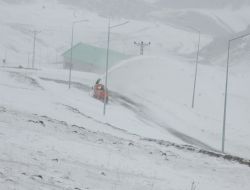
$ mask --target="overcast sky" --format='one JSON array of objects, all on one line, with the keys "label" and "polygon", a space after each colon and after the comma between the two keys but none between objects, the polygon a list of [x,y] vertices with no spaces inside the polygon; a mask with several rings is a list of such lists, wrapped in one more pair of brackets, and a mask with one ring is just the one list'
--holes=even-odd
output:
[{"label": "overcast sky", "polygon": [[115,4],[120,2],[122,6],[124,3],[131,4],[134,2],[136,4],[140,2],[144,7],[147,4],[151,4],[157,3],[155,4],[161,6],[163,5],[170,8],[218,8],[222,8],[227,6],[231,6],[235,8],[237,8],[241,6],[250,5],[250,0],[125,0],[127,1],[121,0],[59,0],[61,1],[69,3],[79,4],[91,6],[100,6],[101,4],[104,6],[108,4]]},{"label": "overcast sky", "polygon": [[172,8],[214,8],[222,8],[228,6],[232,6],[233,8],[237,8],[241,6],[250,5],[250,0],[158,0],[158,3],[165,5]]},{"label": "overcast sky", "polygon": [[[97,5],[98,6],[108,4],[115,4],[121,2],[122,6],[126,1],[129,5],[130,4],[134,2],[137,4],[139,2],[143,5],[148,4],[152,4],[156,3],[158,5],[164,5],[170,8],[222,8],[226,6],[230,6],[231,5],[236,8],[240,6],[250,5],[250,0],[124,0],[74,0],[57,0],[66,3],[75,4],[80,5],[78,4],[91,6],[93,7]],[[35,0],[2,0],[0,1],[4,1],[8,3],[12,3],[31,2]],[[47,0],[36,0],[45,2]]]}]

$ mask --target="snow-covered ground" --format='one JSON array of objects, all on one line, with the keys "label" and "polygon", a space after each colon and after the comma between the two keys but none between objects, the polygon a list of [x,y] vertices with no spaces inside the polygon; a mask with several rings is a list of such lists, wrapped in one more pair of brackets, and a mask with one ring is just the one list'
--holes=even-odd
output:
[{"label": "snow-covered ground", "polygon": [[[36,71],[15,69],[7,69],[1,68],[1,93],[0,98],[1,102],[0,117],[0,148],[1,152],[0,161],[0,184],[1,189],[97,189],[167,189],[190,189],[193,182],[200,189],[211,189],[211,185],[215,189],[248,189],[250,171],[248,166],[193,151],[191,147],[168,143],[170,141],[187,144],[154,124],[154,114],[151,121],[145,117],[144,108],[141,116],[136,109],[141,109],[127,100],[120,97],[116,94],[112,95],[107,111],[107,117],[102,117],[102,103],[94,99],[89,95],[90,85],[96,76],[85,73],[74,73],[74,82],[70,91],[65,80],[66,72],[62,70],[40,70]],[[147,141],[144,137],[167,140],[166,142],[158,143]]]},{"label": "snow-covered ground", "polygon": [[[74,39],[75,44],[80,41],[101,47],[106,47],[106,41],[108,20],[94,12],[77,7],[66,6],[55,1],[36,1],[29,3],[14,4],[4,3],[1,0],[0,12],[1,15],[0,22],[3,27],[0,33],[0,41],[1,39],[0,49],[2,53],[1,57],[7,59],[6,65],[14,65],[31,66],[31,61],[32,57],[34,30],[38,31],[36,49],[36,67],[43,67],[50,63],[60,62],[61,58],[60,55],[70,48],[71,41],[71,29],[72,21],[87,19],[89,21],[78,24],[75,28]],[[139,55],[139,47],[134,46],[134,41],[140,41],[151,42],[151,47],[144,50],[146,54],[161,55],[166,52],[170,52],[184,54],[188,54],[196,51],[196,47],[198,38],[196,32],[189,29],[186,31],[166,25],[160,22],[152,21],[133,20],[121,18],[113,18],[111,24],[114,25],[129,20],[128,24],[118,28],[113,28],[111,36],[111,48],[127,54]],[[202,34],[202,47],[211,42],[211,37]],[[16,14],[8,14],[14,10]]]},{"label": "snow-covered ground", "polygon": [[[225,70],[219,67],[206,65],[200,65],[198,69],[197,83],[194,109],[191,108],[192,102],[192,95],[195,65],[191,63],[187,64],[188,60],[177,57],[168,56],[170,58],[148,57],[131,59],[130,61],[126,61],[116,68],[110,71],[110,88],[119,92],[139,103],[145,107],[143,111],[137,114],[144,116],[157,125],[172,133],[184,134],[194,138],[200,141],[202,146],[207,145],[220,151],[221,143],[222,125],[223,117],[225,82]],[[250,81],[249,75],[250,69],[249,65],[240,65],[230,68],[228,106],[226,132],[226,148],[228,152],[246,157],[250,157],[250,146],[248,136],[250,135],[249,124],[249,102],[250,92],[247,87]],[[185,137],[180,137],[184,142],[192,144],[192,140],[188,141]]]},{"label": "snow-covered ground", "polygon": [[[225,62],[228,38],[248,32],[249,14],[248,8],[240,5],[237,10],[227,6],[217,9],[205,8],[179,8],[165,7],[170,2],[158,0],[123,0],[119,1],[111,0],[104,6],[96,0],[91,3],[87,0],[68,2],[64,0],[33,0],[13,1],[0,0],[0,56],[7,61],[0,68],[0,189],[65,189],[69,190],[98,189],[190,189],[193,182],[200,189],[249,189],[250,144],[249,140],[250,132],[250,91],[248,87],[250,80],[250,67],[248,63],[248,39],[233,43],[231,51],[225,149],[226,155],[220,153],[221,143],[225,80]],[[75,29],[75,43],[80,41],[106,48],[107,24],[107,13],[112,10],[112,25],[129,20],[129,23],[119,28],[113,28],[111,35],[111,48],[135,56],[110,69],[108,81],[110,99],[107,109],[107,114],[103,117],[103,103],[91,97],[91,88],[98,77],[105,78],[96,74],[72,71],[72,88],[68,89],[68,71],[62,69],[60,54],[69,48],[72,21],[88,19],[89,21],[77,25]],[[198,35],[191,27],[201,29],[201,62],[207,64],[198,64],[198,72],[195,105],[193,110],[191,106]],[[37,38],[35,70],[22,68],[31,66],[31,56],[34,30],[40,31]],[[151,42],[151,46],[145,49],[145,56],[138,57],[139,50],[133,43],[141,40]],[[17,65],[20,68],[10,68]]]}]

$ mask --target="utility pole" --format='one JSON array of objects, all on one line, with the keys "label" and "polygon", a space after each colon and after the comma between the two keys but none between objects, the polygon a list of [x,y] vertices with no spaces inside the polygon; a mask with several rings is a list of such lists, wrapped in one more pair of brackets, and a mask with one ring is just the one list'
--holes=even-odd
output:
[{"label": "utility pole", "polygon": [[[109,55],[110,39],[110,32],[111,28],[110,23],[110,19],[109,17],[108,26],[108,30],[107,45],[106,60],[106,65],[105,80],[105,91],[108,92],[107,84],[108,82],[108,69],[109,59]],[[103,115],[107,114],[106,113],[106,106],[107,102],[107,98],[105,95],[104,104],[103,111]]]},{"label": "utility pole", "polygon": [[197,31],[199,36],[198,39],[198,46],[196,58],[195,71],[194,84],[193,89],[192,104],[192,108],[194,108],[195,102],[196,86],[197,81],[198,65],[199,58],[200,46],[200,40],[201,36],[200,38],[201,35],[199,30],[195,30]]},{"label": "utility pole", "polygon": [[71,44],[70,55],[70,59],[69,72],[69,76],[68,85],[70,90],[71,86],[71,80],[72,72],[73,62],[72,64],[73,56],[73,52],[74,36],[74,28],[76,24],[84,22],[88,22],[90,20],[86,19],[83,19],[85,20],[81,20],[72,22],[71,35]]},{"label": "utility pole", "polygon": [[74,41],[73,43],[74,37],[74,28],[75,24],[73,21],[72,25],[71,40],[71,44],[70,55],[70,59],[69,74],[69,90],[71,87],[71,77],[72,69],[73,63],[72,65],[73,53],[73,49],[72,51],[73,47],[73,45]]},{"label": "utility pole", "polygon": [[227,108],[228,92],[229,70],[230,57],[230,53],[231,43],[234,41],[245,38],[246,37],[250,36],[250,33],[249,33],[242,35],[229,40],[228,43],[227,61],[226,68],[226,78],[225,85],[224,102],[224,107],[223,122],[222,139],[222,152],[225,153],[225,138],[226,126],[227,112]]},{"label": "utility pole", "polygon": [[32,64],[32,69],[34,69],[35,65],[35,52],[36,44],[37,34],[38,34],[42,31],[38,31],[34,30],[33,32],[34,36],[33,43],[33,49]]},{"label": "utility pole", "polygon": [[195,72],[194,81],[192,95],[192,101],[191,106],[193,109],[195,105],[196,89],[197,80],[198,68],[199,59],[200,49],[201,35],[201,31],[191,26],[184,26],[184,27],[192,30],[196,32],[198,35],[197,51],[196,55],[195,68]]},{"label": "utility pole", "polygon": [[3,61],[3,66],[5,66],[7,62],[7,50],[5,50],[4,59],[3,57],[2,63]]},{"label": "utility pole", "polygon": [[140,42],[134,42],[134,45],[140,47],[140,55],[143,55],[144,53],[144,48],[151,45],[151,42],[146,43],[142,41]]},{"label": "utility pole", "polygon": [[56,50],[56,65],[58,62],[58,54]]},{"label": "utility pole", "polygon": [[[108,29],[107,44],[106,60],[106,65],[105,80],[105,91],[108,92],[108,76],[109,60],[109,55],[110,41],[110,37],[111,29],[118,27],[119,27],[128,23],[130,22],[128,21],[127,21],[123,23],[111,26],[111,22],[109,17],[108,24]],[[106,111],[107,97],[105,96],[104,104],[103,109],[103,115],[106,115]]]},{"label": "utility pole", "polygon": [[33,31],[34,35],[33,44],[33,50],[32,63],[32,69],[34,69],[35,61],[35,51],[36,43],[36,39],[37,31]]},{"label": "utility pole", "polygon": [[27,67],[29,68],[30,64],[30,53],[28,53],[28,63]]},{"label": "utility pole", "polygon": [[225,90],[224,101],[224,106],[223,123],[222,140],[222,151],[224,154],[225,146],[225,135],[226,123],[227,109],[227,105],[228,89],[228,84],[229,72],[229,68],[230,52],[231,40],[229,40],[228,43],[228,53],[227,57],[226,74]]}]

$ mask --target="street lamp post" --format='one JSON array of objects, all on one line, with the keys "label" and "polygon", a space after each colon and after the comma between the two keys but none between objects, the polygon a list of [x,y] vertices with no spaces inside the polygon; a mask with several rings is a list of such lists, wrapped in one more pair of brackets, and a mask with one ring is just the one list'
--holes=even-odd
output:
[{"label": "street lamp post", "polygon": [[[109,18],[108,25],[108,31],[107,46],[106,60],[106,64],[105,79],[105,89],[107,93],[108,90],[107,85],[108,75],[109,55],[110,38],[110,32],[111,28],[110,24],[110,20]],[[107,96],[105,96],[104,103],[103,111],[103,115],[107,114],[106,113],[106,110]]]},{"label": "street lamp post", "polygon": [[[108,92],[108,87],[107,89],[108,81],[108,74],[109,58],[109,54],[110,38],[110,32],[112,28],[115,28],[126,24],[130,21],[127,21],[123,23],[111,26],[110,24],[110,20],[109,18],[108,25],[108,31],[107,46],[106,62],[105,82],[105,91]],[[107,100],[107,96],[105,96],[104,104],[103,109],[103,115],[106,115],[106,108]]]},{"label": "street lamp post", "polygon": [[28,53],[28,63],[27,68],[30,68],[30,57],[31,53]]},{"label": "street lamp post", "polygon": [[250,33],[247,33],[247,34],[239,36],[229,40],[228,43],[228,48],[227,63],[226,76],[225,89],[224,102],[224,106],[223,123],[222,140],[222,151],[224,154],[225,146],[225,134],[226,124],[227,108],[227,102],[228,90],[228,86],[229,70],[230,53],[231,42],[235,41],[236,40],[244,38],[248,36],[250,36]]},{"label": "street lamp post", "polygon": [[81,23],[83,22],[87,22],[88,20],[86,19],[84,20],[76,21],[72,22],[72,26],[71,41],[71,46],[70,55],[70,59],[69,74],[69,83],[68,81],[69,85],[69,88],[71,88],[71,82],[72,68],[73,64],[72,61],[73,57],[73,53],[72,48],[73,50],[74,36],[74,30],[75,24]]},{"label": "street lamp post", "polygon": [[35,54],[36,46],[37,34],[41,33],[41,31],[37,31],[35,30],[33,31],[34,35],[33,44],[33,48],[32,63],[32,69],[36,68],[35,67]]},{"label": "street lamp post", "polygon": [[193,89],[192,104],[192,108],[194,108],[195,101],[196,87],[197,80],[198,66],[199,57],[200,49],[200,31],[191,27],[189,28],[191,28],[197,32],[198,32],[199,35],[198,40],[198,45],[196,59],[195,71],[194,84]]}]

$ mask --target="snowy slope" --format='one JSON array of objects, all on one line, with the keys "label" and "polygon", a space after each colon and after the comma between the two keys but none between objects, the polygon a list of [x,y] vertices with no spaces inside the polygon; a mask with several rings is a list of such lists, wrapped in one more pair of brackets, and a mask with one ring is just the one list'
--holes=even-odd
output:
[{"label": "snowy slope", "polygon": [[[36,30],[40,32],[37,36],[36,57],[36,67],[43,67],[56,62],[60,61],[60,55],[70,47],[71,33],[71,25],[73,21],[88,19],[89,22],[78,24],[75,29],[74,42],[76,43],[80,41],[101,47],[106,47],[107,25],[108,23],[107,18],[103,17],[95,12],[90,10],[86,10],[86,8],[76,7],[59,3],[56,1],[34,1],[31,3],[17,3],[11,4],[2,2],[0,13],[1,17],[0,22],[3,27],[0,34],[1,41],[0,46],[2,57],[7,59],[7,65],[14,65],[31,66],[33,43],[33,31]],[[128,18],[119,17],[119,18],[114,17],[111,25],[120,23],[129,20],[130,22],[125,26],[118,28],[112,30],[111,39],[111,49],[115,49],[127,54],[139,55],[139,48],[134,46],[134,41],[150,41],[152,45],[144,51],[148,54],[164,54],[168,52],[183,54],[189,54],[196,51],[197,34],[191,30],[186,31],[166,25],[156,21],[135,20]],[[203,42],[202,46],[208,44],[212,39],[208,36],[202,36]],[[15,14],[8,15],[15,9]]]},{"label": "snowy slope", "polygon": [[[182,58],[168,56],[169,58],[150,57],[136,58],[124,63],[110,71],[110,88],[119,92],[139,103],[145,106],[143,115],[156,124],[161,127],[177,136],[186,135],[201,141],[196,143],[202,146],[207,145],[219,150],[221,146],[221,137],[224,99],[225,71],[219,67],[209,66],[199,66],[198,81],[196,91],[196,96],[195,109],[191,109],[194,72],[195,65],[192,63],[186,64],[190,61]],[[248,157],[250,156],[250,146],[248,138],[250,130],[249,129],[249,102],[250,92],[247,87],[250,79],[249,76],[250,69],[248,65],[241,64],[236,67],[230,68],[230,77],[228,105],[227,130],[227,151],[235,154],[239,154]],[[189,143],[195,143],[191,139]],[[185,136],[180,138],[185,140]],[[240,72],[239,68],[243,69]]]},{"label": "snowy slope", "polygon": [[[224,0],[218,8],[206,4],[199,10],[200,2],[195,6],[196,1],[183,7],[168,6],[170,1],[150,0],[108,0],[104,7],[102,1],[96,0],[91,1],[39,0],[32,1],[0,0],[0,56],[7,59],[5,66],[15,66],[30,67],[33,42],[33,30],[42,31],[38,35],[36,54],[36,70],[0,67],[0,189],[127,189],[190,189],[193,180],[199,189],[249,189],[249,160],[220,154],[225,80],[225,66],[227,39],[248,32],[249,14],[247,3],[239,3],[238,9],[233,9]],[[134,46],[133,41],[151,41],[151,46],[145,49],[145,57],[136,57],[121,63],[109,71],[108,87],[110,91],[110,101],[107,107],[107,116],[102,115],[103,103],[91,98],[91,88],[96,79],[102,76],[74,71],[72,75],[72,89],[68,89],[68,71],[60,68],[60,55],[69,48],[72,21],[84,19],[90,20],[75,27],[75,43],[81,41],[106,48],[107,24],[107,17],[110,13],[112,25],[129,20],[129,24],[111,30],[111,48],[136,56],[140,51]],[[249,39],[233,44],[230,65],[228,109],[226,135],[226,153],[250,159],[249,127],[250,93],[248,86],[250,79],[247,49]],[[189,26],[201,29],[201,63],[198,68],[198,79],[195,109],[190,109],[194,76],[194,62],[197,46],[198,35]]]},{"label": "snowy slope", "polygon": [[[132,99],[145,95],[145,101],[142,105],[151,108],[161,102],[162,106],[156,106],[156,112],[162,113],[166,108],[170,114],[164,123],[172,128],[176,125],[180,126],[178,130],[199,140],[206,145],[218,149],[220,136],[219,128],[221,121],[223,104],[224,70],[216,67],[202,67],[200,75],[204,77],[198,86],[201,90],[199,94],[201,110],[194,113],[188,108],[183,112],[179,112],[183,104],[189,107],[192,87],[193,73],[193,56],[196,50],[197,34],[189,29],[179,26],[175,19],[171,26],[165,23],[171,20],[171,14],[191,20],[193,13],[200,15],[200,22],[195,24],[204,24],[203,19],[205,15],[210,22],[209,27],[216,26],[215,32],[202,35],[202,60],[206,63],[206,55],[212,55],[210,50],[217,51],[212,45],[217,41],[210,41],[222,34],[216,31],[238,32],[245,29],[248,22],[247,17],[247,7],[234,10],[227,8],[213,10],[207,9],[177,9],[169,11],[164,18],[165,11],[164,6],[156,12],[153,8],[149,14],[151,19],[147,22],[141,18],[137,20],[130,20],[130,24],[113,30],[111,37],[111,48],[117,49],[126,53],[138,54],[138,49],[133,46],[133,41],[140,39],[150,39],[152,46],[146,50],[145,54],[155,56],[162,56],[170,58],[156,59],[147,58],[138,61],[146,64],[134,67],[134,60],[126,72],[114,74],[114,79],[111,78],[111,85],[113,81],[119,82],[119,78],[124,75],[123,79],[127,85],[117,83],[113,88],[115,92],[120,91]],[[7,66],[14,65],[30,66],[32,43],[32,30],[41,30],[38,36],[36,67],[46,67],[50,64],[57,61],[60,54],[69,47],[71,21],[86,18],[90,21],[77,26],[75,41],[81,40],[102,47],[106,47],[106,34],[107,20],[99,13],[101,6],[97,3],[93,9],[94,4],[86,5],[87,1],[77,8],[62,1],[31,1],[14,2],[1,1],[1,22],[3,26],[1,33],[1,42],[3,57],[7,58]],[[249,122],[247,118],[248,112],[248,95],[248,91],[243,89],[248,80],[243,80],[240,73],[234,85],[242,83],[242,89],[234,88],[232,92],[235,98],[233,105],[237,105],[238,109],[233,109],[231,120],[234,126],[240,122],[240,133],[245,134],[245,129]],[[233,153],[249,155],[248,145],[243,138],[240,138],[240,145],[244,145],[243,151],[236,148],[232,148]],[[144,2],[146,7],[165,5],[163,2]],[[175,55],[189,55],[189,60],[184,59],[176,62],[190,63],[186,65],[175,63],[180,57]],[[119,23],[125,20],[121,14],[120,17],[112,19],[112,23]],[[110,1],[110,8],[118,7],[117,2]],[[202,135],[207,127],[212,125],[209,134]],[[221,55],[217,62],[224,64],[225,57]],[[188,126],[197,126],[198,130],[193,133]],[[167,131],[166,135],[176,141],[171,132]],[[166,89],[160,90],[159,84],[167,85]],[[121,2],[128,7],[132,6],[131,2]],[[155,72],[151,73],[152,65],[155,61],[158,66],[153,66]],[[224,55],[225,51],[219,45],[220,53]],[[218,86],[210,85],[211,78]],[[140,71],[143,66],[143,75],[136,75]],[[152,129],[148,129],[147,134],[154,134]],[[158,65],[161,61],[169,63],[166,65]],[[131,79],[139,82],[132,86]],[[137,1],[136,6],[142,5],[141,1]],[[16,14],[7,14],[14,9]],[[136,76],[129,78],[131,71]],[[142,85],[142,89],[138,91],[138,84]],[[11,102],[14,97],[9,97],[8,101]],[[63,80],[68,78],[65,72]],[[152,101],[150,105],[145,105],[148,101]],[[32,112],[35,107],[28,107]],[[93,75],[93,81],[98,77]],[[243,58],[242,53],[237,56]],[[203,118],[208,118],[205,123]],[[157,22],[152,18],[158,18]],[[164,73],[168,70],[172,73]],[[187,116],[193,118],[187,120]],[[137,90],[139,94],[134,95]],[[144,79],[149,77],[149,81]],[[123,85],[123,89],[118,88]],[[243,102],[238,105],[238,101]],[[142,8],[141,12],[146,11]],[[157,131],[155,136],[159,135]],[[140,81],[136,77],[140,77]]]},{"label": "snowy slope", "polygon": [[[76,28],[75,33],[75,43],[81,41],[102,47],[106,47],[107,20],[108,15],[112,15],[112,24],[120,23],[126,20],[131,22],[127,25],[113,30],[111,37],[111,48],[118,50],[124,53],[135,55],[139,55],[139,49],[133,45],[133,41],[150,41],[152,46],[145,49],[147,55],[158,55],[165,56],[167,52],[192,57],[196,54],[196,49],[198,37],[196,32],[189,27],[193,27],[200,30],[202,35],[201,44],[201,51],[202,63],[211,63],[222,64],[216,60],[224,59],[227,47],[227,39],[249,31],[249,6],[246,2],[238,3],[239,7],[234,9],[231,2],[222,2],[223,6],[219,6],[215,9],[211,7],[206,3],[201,3],[208,6],[198,9],[195,2],[188,4],[182,3],[183,7],[175,7],[173,1],[171,7],[167,1],[146,1],[142,0],[132,1],[124,1],[108,0],[104,6],[102,1],[71,1],[55,0],[51,1],[45,0],[25,1],[4,1],[2,0],[0,10],[2,29],[0,33],[0,49],[2,58],[7,58],[7,64],[23,65],[24,66],[31,65],[31,57],[33,45],[33,35],[32,30],[43,31],[38,34],[38,38],[36,52],[36,66],[41,67],[53,63],[62,61],[60,55],[70,47],[71,31],[71,23],[76,20],[89,19],[89,22],[79,24]],[[9,14],[15,10],[15,14]]]},{"label": "snowy slope", "polygon": [[128,107],[121,103],[119,98],[113,95],[108,106],[108,117],[102,118],[101,103],[90,96],[88,87],[95,76],[85,73],[85,75],[75,73],[74,83],[70,92],[67,88],[67,84],[63,79],[66,72],[58,70],[29,71],[20,69],[5,69],[1,68],[1,82],[0,86],[1,92],[0,97],[1,101],[0,116],[0,189],[16,189],[20,190],[35,189],[126,189],[190,189],[193,182],[200,189],[235,189],[239,188],[248,190],[249,186],[249,166],[227,160],[231,158],[212,152],[208,153],[215,156],[203,154],[201,150],[194,147],[162,141],[153,140],[152,138],[158,138],[178,141],[163,130],[157,134],[160,129],[154,128],[153,124],[139,117]]}]

